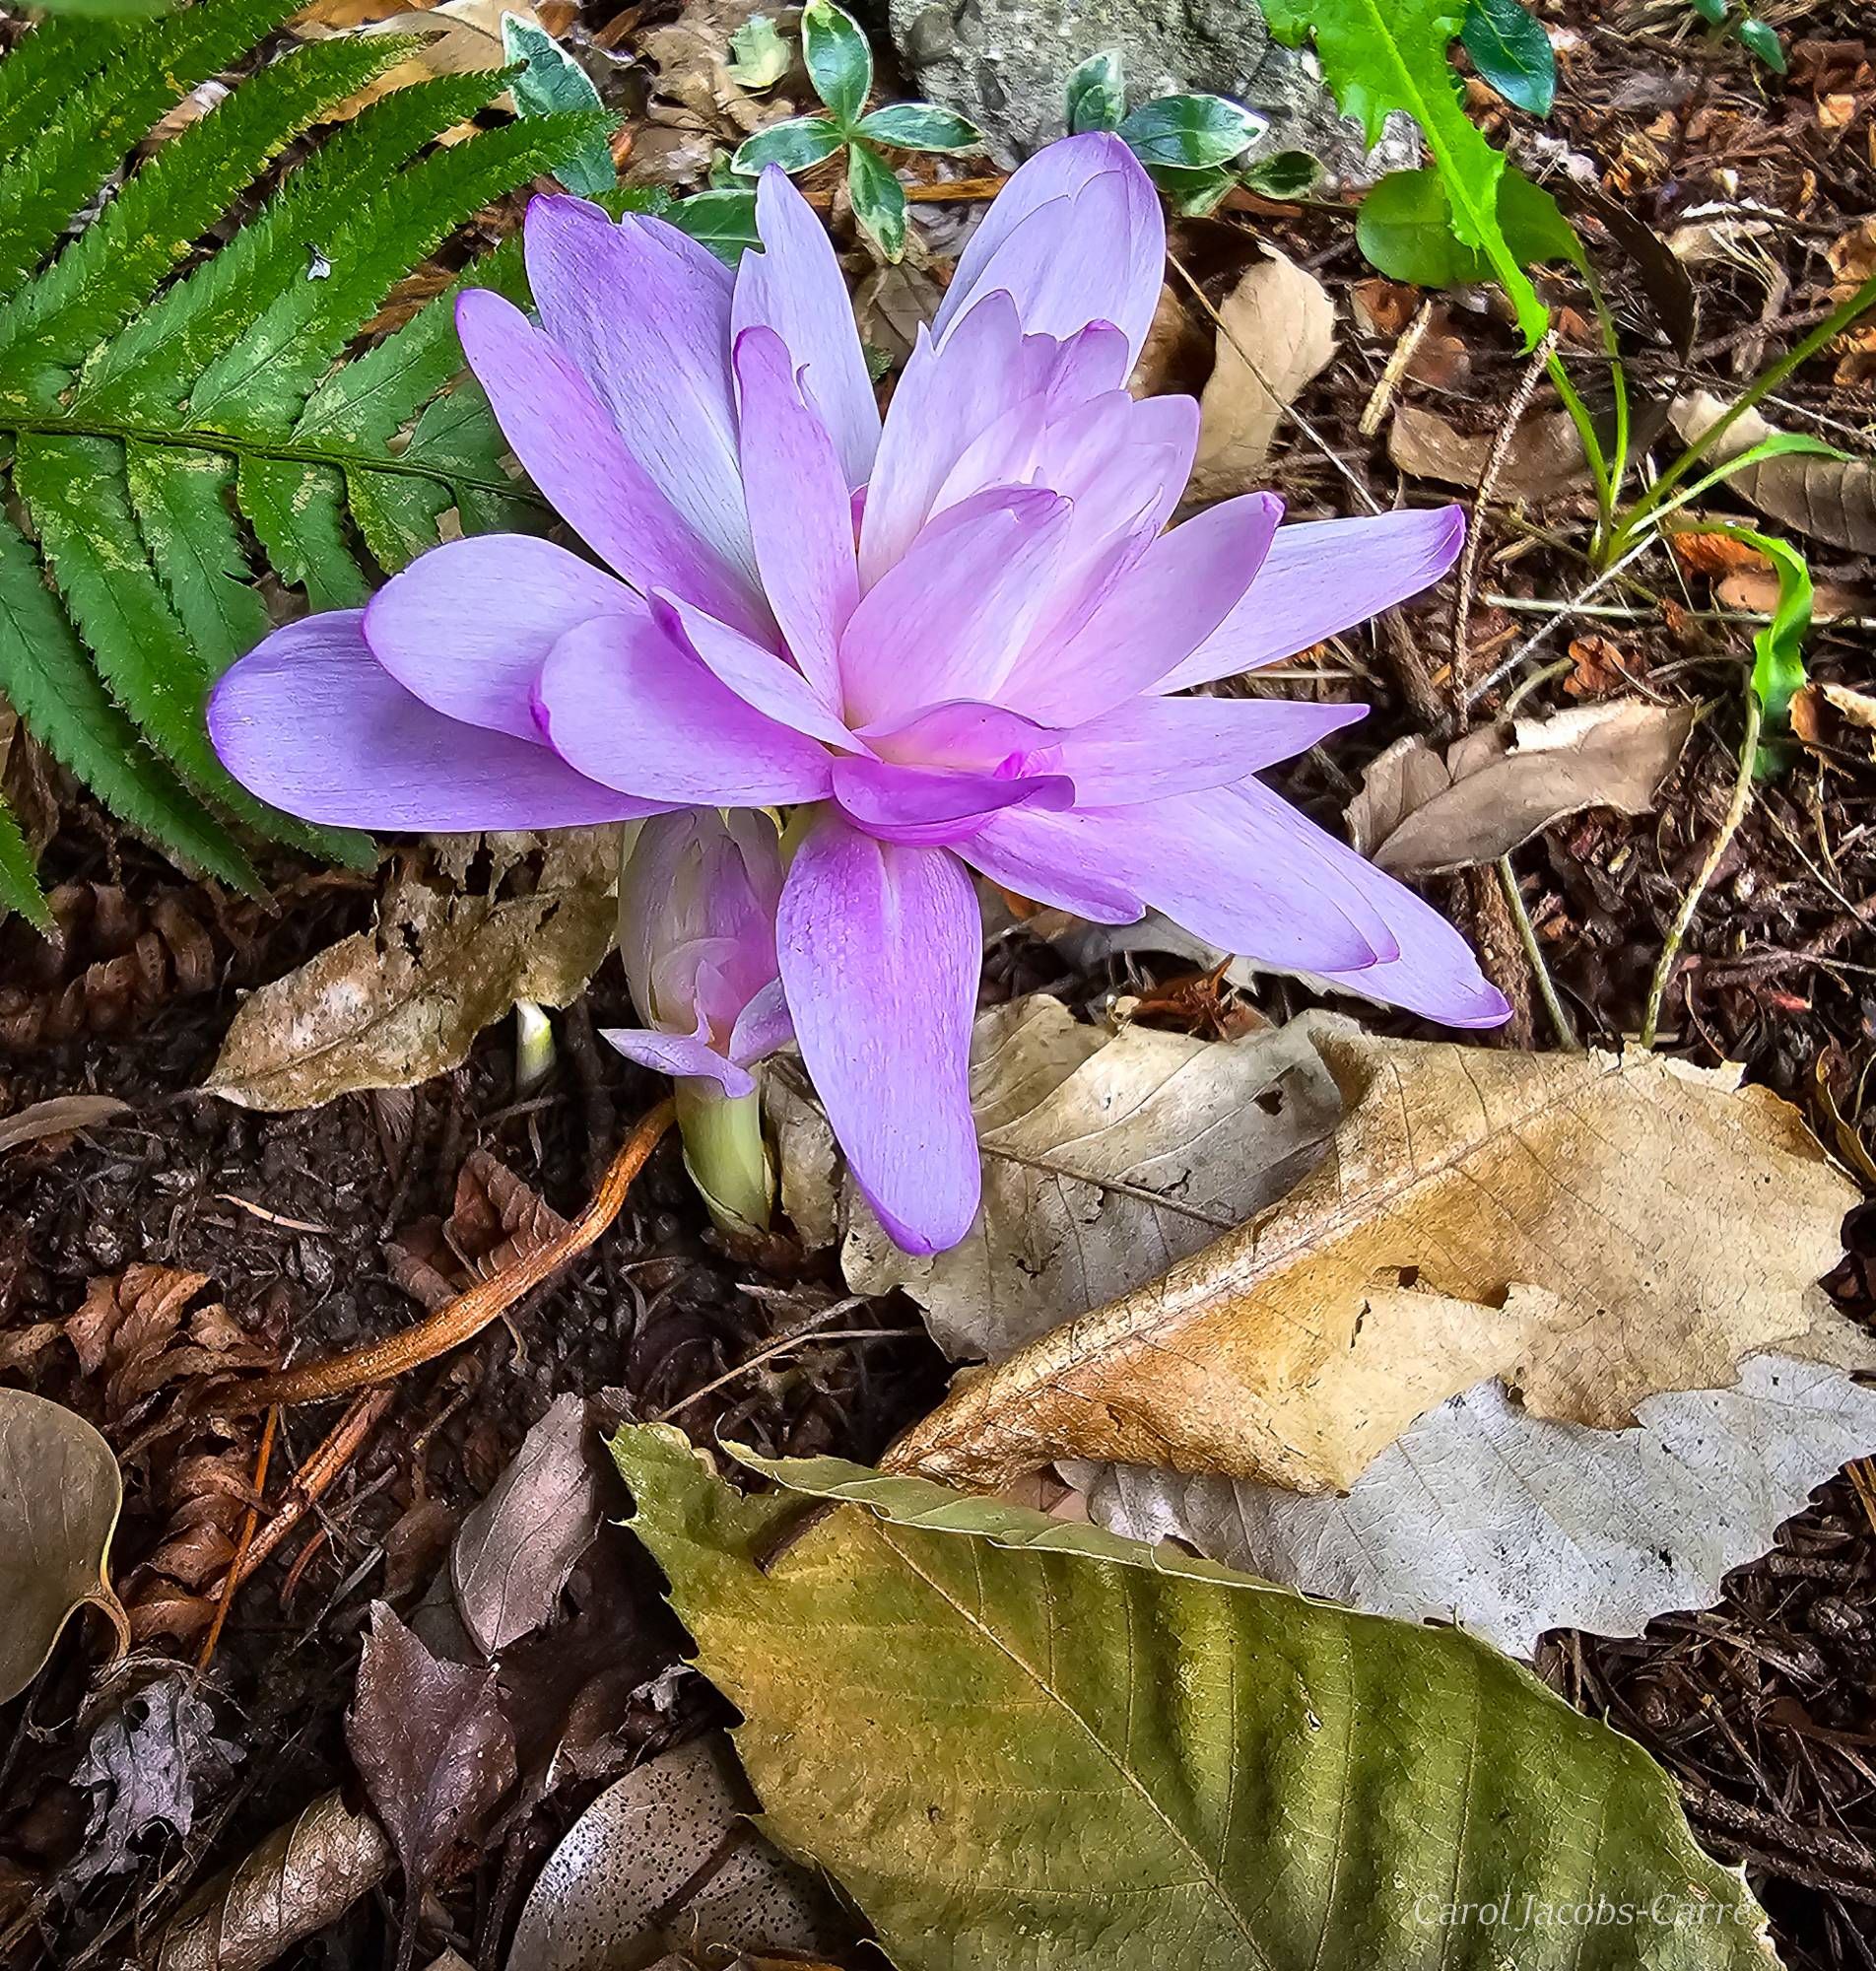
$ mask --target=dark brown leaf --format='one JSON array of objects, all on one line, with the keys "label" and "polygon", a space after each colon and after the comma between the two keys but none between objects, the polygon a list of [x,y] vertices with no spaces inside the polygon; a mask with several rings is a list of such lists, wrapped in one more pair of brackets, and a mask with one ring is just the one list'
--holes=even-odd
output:
[{"label": "dark brown leaf", "polygon": [[437,1661],[389,1607],[380,1601],[372,1607],[372,1625],[362,1656],[356,1699],[347,1720],[347,1743],[374,1809],[392,1839],[406,1881],[407,1933],[442,1860],[456,1840],[472,1838],[490,1809],[516,1778],[512,1732],[498,1706],[495,1671]]}]

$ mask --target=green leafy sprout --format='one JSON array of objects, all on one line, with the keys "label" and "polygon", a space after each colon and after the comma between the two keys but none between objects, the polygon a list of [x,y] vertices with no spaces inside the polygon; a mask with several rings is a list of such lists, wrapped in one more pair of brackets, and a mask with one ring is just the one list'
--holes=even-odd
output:
[{"label": "green leafy sprout", "polygon": [[1230,99],[1210,94],[1181,94],[1153,98],[1128,114],[1121,58],[1115,49],[1091,56],[1071,73],[1065,91],[1065,123],[1070,134],[1102,129],[1118,135],[1144,167],[1177,214],[1208,215],[1230,191],[1240,185],[1276,198],[1296,198],[1308,190],[1319,171],[1316,162],[1301,151],[1284,151],[1245,169],[1234,165],[1269,126],[1266,116]]},{"label": "green leafy sprout", "polygon": [[793,175],[844,153],[847,189],[856,221],[890,261],[900,260],[905,248],[907,210],[906,192],[884,156],[885,149],[947,155],[982,149],[982,140],[974,125],[962,116],[925,102],[895,102],[867,112],[865,105],[873,85],[873,60],[867,37],[855,19],[829,0],[809,0],[801,15],[802,57],[824,111],[775,123],[744,140],[730,161],[731,172],[752,177],[773,164]]},{"label": "green leafy sprout", "polygon": [[1708,40],[1714,44],[1731,37],[1775,72],[1783,75],[1788,68],[1782,43],[1776,30],[1753,14],[1750,9],[1731,0],[1688,0],[1693,10],[1710,31]]}]

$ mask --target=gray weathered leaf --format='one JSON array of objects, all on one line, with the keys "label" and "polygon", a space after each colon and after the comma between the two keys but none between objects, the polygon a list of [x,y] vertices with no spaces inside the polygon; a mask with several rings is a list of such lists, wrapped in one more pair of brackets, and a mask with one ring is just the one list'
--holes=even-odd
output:
[{"label": "gray weathered leaf", "polygon": [[1210,1558],[1379,1615],[1452,1620],[1514,1655],[1527,1655],[1543,1631],[1566,1626],[1614,1635],[1638,1634],[1656,1613],[1709,1605],[1726,1571],[1769,1550],[1776,1528],[1847,1461],[1876,1451],[1876,1394],[1835,1368],[1769,1353],[1743,1362],[1737,1388],[1659,1394],[1638,1404],[1636,1426],[1608,1432],[1529,1416],[1492,1380],[1425,1414],[1362,1473],[1346,1496],[1306,1496],[1255,1483],[1136,1466],[1071,1466],[1063,1473],[1087,1493],[1090,1516],[1117,1532],[1151,1541],[1176,1535]]},{"label": "gray weathered leaf", "polygon": [[522,1916],[509,1956],[508,1971],[637,1971],[667,1950],[713,1946],[812,1952],[829,1939],[830,1902],[813,1877],[783,1857],[744,1819],[736,1763],[725,1738],[714,1733],[659,1757],[616,1783],[576,1821],[542,1870]]},{"label": "gray weathered leaf", "polygon": [[346,1093],[414,1085],[462,1062],[482,1028],[506,1014],[519,998],[557,1007],[574,998],[609,950],[614,932],[618,834],[612,829],[565,831],[549,840],[535,890],[517,896],[457,896],[414,876],[397,884],[382,901],[377,931],[345,937],[289,976],[255,991],[238,1011],[205,1088],[244,1107],[278,1111],[316,1105]]},{"label": "gray weathered leaf", "polygon": [[[854,1292],[874,1294],[902,1286],[921,1305],[938,1343],[953,1355],[998,1357],[1169,1267],[1284,1193],[1319,1154],[1339,1117],[1339,1097],[1314,1049],[1299,1035],[1267,1034],[1224,1044],[1135,1026],[1113,1035],[1076,1021],[1059,1000],[1039,993],[983,1013],[974,1034],[972,1085],[983,1158],[984,1201],[966,1241],[947,1253],[920,1259],[902,1252],[884,1233],[847,1182],[843,1269]],[[783,1136],[783,1184],[787,1195],[788,1138]]]},{"label": "gray weathered leaf", "polygon": [[116,1460],[99,1431],[67,1407],[17,1389],[0,1389],[0,1703],[24,1689],[44,1663],[70,1616],[81,1606],[96,1606],[114,1624],[121,1645],[128,1644],[128,1624],[104,1572],[121,1503],[122,1487]]},{"label": "gray weathered leaf", "polygon": [[1362,789],[1348,808],[1348,824],[1356,849],[1395,875],[1417,875],[1495,861],[1557,821],[1589,807],[1607,806],[1629,815],[1646,812],[1685,745],[1698,708],[1617,700],[1575,706],[1549,718],[1483,727],[1454,742],[1442,757],[1418,733],[1399,739],[1365,770]]},{"label": "gray weathered leaf", "polygon": [[527,1434],[517,1454],[487,1498],[469,1515],[457,1535],[450,1556],[451,1585],[465,1630],[485,1656],[493,1656],[549,1619],[566,1581],[598,1529],[600,1510],[597,1476],[585,1453],[585,1406],[582,1397],[564,1393]]},{"label": "gray weathered leaf", "polygon": [[1317,277],[1288,259],[1274,253],[1249,267],[1220,307],[1214,370],[1202,395],[1200,432],[1191,491],[1195,496],[1212,497],[1240,493],[1258,482],[1283,416],[1309,381],[1326,367],[1334,352],[1334,305]]}]

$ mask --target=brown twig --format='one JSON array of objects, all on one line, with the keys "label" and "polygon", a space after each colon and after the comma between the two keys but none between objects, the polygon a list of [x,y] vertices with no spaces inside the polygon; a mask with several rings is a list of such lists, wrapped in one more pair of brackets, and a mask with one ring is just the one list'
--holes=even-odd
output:
[{"label": "brown twig", "polygon": [[267,1525],[257,1532],[245,1554],[230,1566],[231,1587],[225,1588],[224,1600],[264,1564],[346,1468],[393,1401],[393,1391],[376,1388],[358,1396],[295,1477]]},{"label": "brown twig", "polygon": [[[195,1676],[199,1679],[209,1668],[234,1600],[259,1522],[259,1504],[250,1504],[244,1513],[239,1535],[219,1594],[212,1621],[202,1644],[195,1666]],[[261,1433],[251,1489],[257,1502],[263,1495],[280,1412],[277,1405],[268,1409]]]},{"label": "brown twig", "polygon": [[331,1398],[397,1378],[471,1339],[568,1262],[594,1245],[617,1217],[632,1185],[674,1119],[674,1104],[667,1098],[641,1119],[614,1159],[590,1204],[580,1216],[535,1250],[484,1281],[480,1281],[426,1320],[395,1335],[321,1361],[206,1393],[202,1405],[228,1415],[271,1404],[288,1405]]},{"label": "brown twig", "polygon": [[1508,402],[1479,479],[1459,567],[1451,629],[1451,668],[1448,686],[1455,730],[1462,735],[1467,728],[1469,705],[1467,692],[1471,668],[1470,620],[1476,591],[1478,567],[1484,541],[1483,520],[1525,413],[1556,347],[1560,331],[1554,327],[1541,339]]}]

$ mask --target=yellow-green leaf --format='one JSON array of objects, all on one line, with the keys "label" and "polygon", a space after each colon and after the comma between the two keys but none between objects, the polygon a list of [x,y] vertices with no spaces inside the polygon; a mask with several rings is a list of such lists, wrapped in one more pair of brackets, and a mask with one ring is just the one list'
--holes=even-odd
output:
[{"label": "yellow-green leaf", "polygon": [[1107,1533],[826,1459],[761,1466],[799,1493],[851,1504],[785,1540],[801,1499],[747,1500],[709,1474],[675,1431],[622,1430],[613,1451],[637,1502],[633,1526],[670,1577],[672,1600],[697,1642],[699,1665],[742,1711],[737,1746],[765,1806],[764,1833],[831,1871],[865,1912],[898,1971],[1304,1971],[1312,1966],[1541,1971],[1765,1971],[1776,1963],[1743,1879],[1699,1853],[1668,1780],[1632,1741],[1572,1710],[1517,1665],[1467,1635],[1356,1614]]}]

